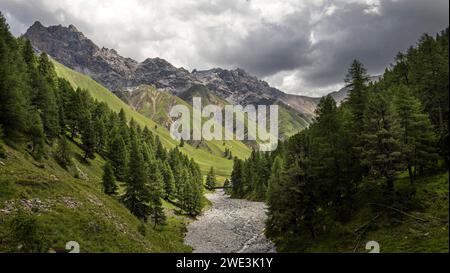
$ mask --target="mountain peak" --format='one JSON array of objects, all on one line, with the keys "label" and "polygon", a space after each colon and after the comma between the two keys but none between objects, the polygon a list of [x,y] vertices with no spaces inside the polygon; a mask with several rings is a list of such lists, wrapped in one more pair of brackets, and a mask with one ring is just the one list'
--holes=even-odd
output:
[{"label": "mountain peak", "polygon": [[68,27],[69,30],[75,32],[80,32],[74,25],[70,24]]},{"label": "mountain peak", "polygon": [[41,22],[39,21],[35,21],[32,26],[28,29],[40,29],[45,28]]}]

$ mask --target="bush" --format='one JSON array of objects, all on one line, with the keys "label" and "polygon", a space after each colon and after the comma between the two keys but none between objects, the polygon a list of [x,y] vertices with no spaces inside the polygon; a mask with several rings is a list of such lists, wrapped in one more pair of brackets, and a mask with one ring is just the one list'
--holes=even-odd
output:
[{"label": "bush", "polygon": [[45,234],[42,227],[39,222],[37,217],[31,214],[29,214],[23,211],[19,210],[12,218],[9,223],[9,234],[10,240],[11,252],[34,253],[39,253],[46,252],[48,248],[47,242],[45,238]]}]

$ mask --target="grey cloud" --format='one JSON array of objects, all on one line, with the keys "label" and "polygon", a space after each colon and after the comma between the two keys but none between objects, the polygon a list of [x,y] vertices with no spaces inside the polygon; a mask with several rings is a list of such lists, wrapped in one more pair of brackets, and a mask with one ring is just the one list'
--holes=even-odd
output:
[{"label": "grey cloud", "polygon": [[77,28],[86,33],[90,33],[93,26],[89,25],[90,24],[73,16],[68,12],[62,9],[56,9],[52,11],[47,10],[45,5],[43,5],[41,1],[7,1],[0,1],[0,11],[6,11],[12,15],[16,21],[22,24],[19,26],[12,26],[12,30],[15,35],[19,35],[24,33],[28,27],[36,21],[39,21],[45,25],[67,24],[66,25],[72,24],[76,26]]},{"label": "grey cloud", "polygon": [[360,59],[372,74],[381,73],[391,62],[396,53],[406,49],[417,41],[420,35],[424,33],[429,33],[433,34],[448,26],[448,1],[433,0],[429,1],[413,1],[409,0],[395,1],[384,0],[380,2],[379,13],[371,14],[363,13],[367,6],[359,4],[347,4],[333,14],[320,22],[318,28],[320,33],[324,33],[332,37],[318,43],[314,49],[321,65],[314,65],[308,69],[304,75],[307,84],[312,87],[316,87],[335,83],[342,80],[345,74],[345,70],[349,65],[352,59]]}]

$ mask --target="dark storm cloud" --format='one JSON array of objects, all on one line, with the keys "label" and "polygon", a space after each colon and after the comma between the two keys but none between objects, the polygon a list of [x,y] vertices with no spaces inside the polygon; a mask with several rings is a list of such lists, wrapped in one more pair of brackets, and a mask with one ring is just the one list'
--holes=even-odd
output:
[{"label": "dark storm cloud", "polygon": [[[267,24],[263,23],[257,28],[249,32],[248,36],[230,46],[225,43],[211,46],[206,56],[210,61],[227,66],[236,66],[245,68],[259,76],[270,77],[281,71],[292,71],[298,77],[302,77],[303,89],[312,89],[336,84],[343,81],[348,67],[352,60],[356,58],[362,61],[371,73],[375,74],[380,73],[389,65],[396,53],[414,44],[423,33],[429,33],[433,34],[448,26],[448,0],[403,0],[397,1],[383,0],[374,6],[366,3],[333,1],[337,8],[329,15],[324,15],[316,22],[311,22],[311,15],[303,10],[286,17],[281,23]],[[309,39],[312,31],[318,40],[314,45]],[[300,85],[297,91],[302,91]]]},{"label": "dark storm cloud", "polygon": [[398,51],[402,51],[414,44],[423,33],[433,34],[448,26],[448,1],[435,0],[429,1],[410,0],[396,1],[389,1],[385,0],[380,2],[378,13],[365,13],[367,6],[362,4],[345,4],[332,15],[323,18],[316,28],[318,33],[330,37],[317,43],[313,48],[317,61],[314,65],[306,69],[305,82],[312,86],[322,86],[332,84],[342,80],[345,74],[345,70],[353,59],[360,59],[372,74],[381,73],[391,62]]}]

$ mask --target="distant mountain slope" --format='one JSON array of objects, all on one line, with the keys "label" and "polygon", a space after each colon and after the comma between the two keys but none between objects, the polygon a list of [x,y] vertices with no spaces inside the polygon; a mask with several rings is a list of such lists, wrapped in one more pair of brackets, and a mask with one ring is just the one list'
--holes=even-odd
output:
[{"label": "distant mountain slope", "polygon": [[[146,126],[159,136],[164,146],[168,148],[172,148],[179,144],[178,141],[172,139],[167,129],[157,124],[152,120],[139,113],[101,85],[87,76],[72,70],[57,62],[54,62],[56,71],[59,76],[64,78],[70,82],[73,86],[87,89],[93,98],[107,103],[110,108],[115,111],[124,110],[128,118],[132,118],[142,126]],[[250,154],[250,150],[244,143],[237,141],[229,141],[225,144],[221,141],[205,141],[206,147],[197,148],[190,145],[186,145],[180,150],[193,158],[200,166],[202,173],[206,174],[212,165],[221,180],[230,175],[233,163],[232,160],[227,159],[222,156],[224,152],[225,148],[229,148],[232,152],[234,156],[241,158],[247,158]]]},{"label": "distant mountain slope", "polygon": [[139,87],[134,88],[128,92],[123,93],[127,96],[125,98],[128,104],[134,109],[145,116],[160,124],[166,128],[169,128],[172,123],[169,113],[171,109],[174,105],[182,104],[187,105],[187,103],[179,97],[173,96],[166,92],[159,91],[153,86],[143,85],[137,86]]}]

